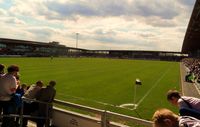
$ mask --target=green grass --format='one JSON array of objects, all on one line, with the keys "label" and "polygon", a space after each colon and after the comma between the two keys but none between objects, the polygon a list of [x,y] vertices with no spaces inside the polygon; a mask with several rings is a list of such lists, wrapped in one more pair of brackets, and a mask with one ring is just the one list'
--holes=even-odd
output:
[{"label": "green grass", "polygon": [[[57,80],[57,87],[56,85],[57,93],[56,98],[62,100],[85,105],[98,108],[112,111],[133,116],[139,117],[137,113],[132,110],[115,107],[125,103],[133,103],[135,83],[135,79],[138,78],[142,81],[142,86],[137,86],[136,102],[142,101],[141,102],[136,110],[142,118],[150,119],[154,111],[158,108],[164,107],[174,110],[174,109],[166,100],[166,92],[170,89],[179,89],[179,82],[180,78],[179,63],[175,62],[152,61],[138,60],[105,59],[93,58],[55,58],[51,61],[50,58],[0,58],[0,62],[7,66],[11,64],[16,64],[20,66],[20,79],[22,83],[30,84],[34,83],[38,80],[43,80],[47,84],[51,80]],[[107,103],[107,105],[101,104],[103,103]]]}]

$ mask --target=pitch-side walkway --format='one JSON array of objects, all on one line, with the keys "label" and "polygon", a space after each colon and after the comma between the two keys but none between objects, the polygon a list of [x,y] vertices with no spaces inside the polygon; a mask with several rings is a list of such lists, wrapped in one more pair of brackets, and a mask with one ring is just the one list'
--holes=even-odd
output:
[{"label": "pitch-side walkway", "polygon": [[181,78],[181,84],[182,94],[186,96],[190,96],[200,98],[200,95],[199,90],[195,84],[196,83],[193,83],[185,82],[186,68],[183,64],[184,63],[180,63],[180,72],[181,76],[180,74]]}]

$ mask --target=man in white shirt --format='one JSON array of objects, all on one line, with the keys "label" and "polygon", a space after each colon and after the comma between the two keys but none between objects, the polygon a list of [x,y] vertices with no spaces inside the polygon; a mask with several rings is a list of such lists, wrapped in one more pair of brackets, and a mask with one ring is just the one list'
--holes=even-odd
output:
[{"label": "man in white shirt", "polygon": [[36,84],[32,84],[29,89],[25,92],[24,97],[28,98],[29,99],[35,99],[38,93],[41,89],[43,86],[43,82],[39,80],[39,81],[36,82]]},{"label": "man in white shirt", "polygon": [[[11,102],[12,94],[14,94],[15,93],[17,84],[16,79],[15,75],[16,76],[17,76],[19,71],[19,67],[16,65],[12,65],[7,68],[7,73],[2,76],[1,75],[0,82],[0,107],[4,108],[3,109],[3,114],[6,115],[13,113],[14,113],[15,109],[14,109],[12,101]],[[12,126],[14,119],[15,118],[11,118],[5,117],[3,118],[2,127],[12,127],[13,125]]]}]

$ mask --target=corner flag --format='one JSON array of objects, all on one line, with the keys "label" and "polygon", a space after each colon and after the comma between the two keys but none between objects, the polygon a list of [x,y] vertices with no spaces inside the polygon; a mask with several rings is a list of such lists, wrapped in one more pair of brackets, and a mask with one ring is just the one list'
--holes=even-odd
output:
[{"label": "corner flag", "polygon": [[135,82],[136,85],[142,85],[142,81],[141,83],[140,79],[137,78]]}]

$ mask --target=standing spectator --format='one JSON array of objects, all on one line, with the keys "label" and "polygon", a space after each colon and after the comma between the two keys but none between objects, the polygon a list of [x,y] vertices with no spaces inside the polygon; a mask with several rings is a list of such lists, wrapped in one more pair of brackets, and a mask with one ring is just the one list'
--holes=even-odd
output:
[{"label": "standing spectator", "polygon": [[175,90],[169,90],[167,94],[167,99],[171,104],[176,106],[179,107],[179,112],[181,116],[192,116],[196,118],[200,119],[200,99],[198,98],[193,97],[181,96],[179,92]]},{"label": "standing spectator", "polygon": [[193,117],[187,116],[182,116],[180,117],[171,111],[167,109],[161,109],[157,110],[154,114],[152,120],[153,118],[153,127],[200,127],[200,120],[197,119]]},{"label": "standing spectator", "polygon": [[[0,107],[4,108],[3,109],[3,113],[4,115],[8,115],[12,113],[15,113],[15,107],[13,107],[13,102],[11,101],[12,95],[13,94],[15,93],[17,84],[16,77],[19,71],[19,67],[16,65],[12,65],[7,68],[7,73],[0,78]],[[3,118],[2,127],[12,127],[14,123],[14,118],[4,117]]]},{"label": "standing spectator", "polygon": [[[0,64],[0,79],[4,74],[4,70],[5,66],[2,64]],[[0,105],[0,116],[2,112],[2,107]],[[1,120],[1,116],[0,118]]]},{"label": "standing spectator", "polygon": [[[48,86],[46,88],[42,88],[39,92],[38,96],[35,98],[39,101],[43,102],[52,103],[56,94],[56,91],[54,87],[56,84],[56,82],[54,81],[50,81]],[[43,103],[39,103],[38,110],[38,115],[42,117],[46,117],[51,116],[52,106],[53,105],[48,105]],[[37,120],[37,127],[43,127],[45,123],[45,120]]]},{"label": "standing spectator", "polygon": [[[39,80],[39,81],[36,82],[36,84],[32,84],[26,92],[25,91],[24,97],[30,99],[36,99],[36,97],[39,92],[42,88],[43,86],[43,82]],[[24,103],[24,113],[25,115],[29,115],[33,112],[38,108],[38,106],[37,102],[29,101],[30,100],[25,100]],[[27,120],[27,118],[23,118],[23,127],[26,127],[27,125],[28,118]]]},{"label": "standing spectator", "polygon": [[24,97],[28,98],[29,99],[35,99],[38,92],[43,86],[43,82],[39,80],[39,81],[36,82],[36,84],[32,84],[26,92],[25,91]]}]

